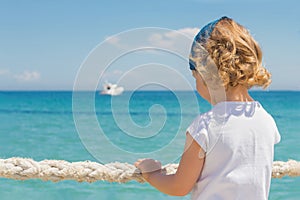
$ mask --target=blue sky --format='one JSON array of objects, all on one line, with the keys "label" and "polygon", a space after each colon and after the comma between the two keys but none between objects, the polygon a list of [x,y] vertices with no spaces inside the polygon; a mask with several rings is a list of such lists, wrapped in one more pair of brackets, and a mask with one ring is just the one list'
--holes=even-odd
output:
[{"label": "blue sky", "polygon": [[[63,1],[36,1],[30,0],[24,1],[0,0],[0,90],[72,90],[78,70],[91,51],[100,43],[109,37],[135,28],[152,27],[158,27],[175,30],[183,30],[191,32],[200,28],[210,21],[225,15],[246,26],[260,44],[264,53],[264,63],[271,72],[273,77],[273,82],[270,89],[279,90],[300,90],[300,61],[299,57],[300,49],[300,2],[295,0],[280,1],[262,0],[227,1],[223,0],[192,0],[180,1],[168,0],[160,1],[156,0],[148,1]],[[130,71],[136,64],[137,59],[139,64],[146,64],[150,62],[153,54],[147,56],[130,55],[114,66],[104,74],[100,81],[118,81],[118,78]],[[184,62],[179,64],[169,55],[162,54],[152,59],[163,60],[163,64],[167,63],[176,70],[182,72],[189,82],[193,85],[193,80]],[[134,80],[127,78],[123,84],[126,89],[133,89],[141,76],[137,76]],[[158,76],[157,72],[151,72],[148,76]],[[182,89],[178,83],[174,88]]]}]

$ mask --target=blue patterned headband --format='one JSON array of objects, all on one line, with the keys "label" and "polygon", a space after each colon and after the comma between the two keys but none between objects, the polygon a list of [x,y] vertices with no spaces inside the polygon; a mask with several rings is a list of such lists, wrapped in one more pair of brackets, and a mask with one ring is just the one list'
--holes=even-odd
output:
[{"label": "blue patterned headband", "polygon": [[[201,45],[206,43],[207,39],[211,36],[211,34],[213,31],[215,27],[218,22],[224,19],[229,19],[229,18],[225,16],[223,17],[222,17],[209,23],[203,27],[195,37],[194,40],[194,42],[200,43]],[[193,63],[189,62],[191,71],[196,69]]]}]

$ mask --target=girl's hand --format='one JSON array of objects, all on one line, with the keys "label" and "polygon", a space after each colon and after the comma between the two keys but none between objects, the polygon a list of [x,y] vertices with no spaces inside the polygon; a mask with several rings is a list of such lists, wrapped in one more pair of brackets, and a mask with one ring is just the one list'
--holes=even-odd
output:
[{"label": "girl's hand", "polygon": [[159,171],[160,173],[161,169],[161,163],[159,161],[151,159],[138,159],[134,164],[141,172],[143,177],[147,180],[147,179],[151,173],[157,172]]}]

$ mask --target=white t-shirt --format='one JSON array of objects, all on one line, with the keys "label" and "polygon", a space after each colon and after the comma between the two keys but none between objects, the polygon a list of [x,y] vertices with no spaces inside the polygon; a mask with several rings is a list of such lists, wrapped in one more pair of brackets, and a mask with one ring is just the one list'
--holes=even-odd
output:
[{"label": "white t-shirt", "polygon": [[192,191],[192,199],[203,200],[238,200],[242,199],[257,200],[263,200],[268,199],[271,179],[272,167],[274,151],[274,145],[280,141],[280,136],[274,120],[271,115],[266,112],[259,102],[255,101],[251,102],[222,102],[215,105],[209,112],[199,115],[192,123],[187,130],[197,143],[202,147],[206,154],[203,170],[199,178]]}]

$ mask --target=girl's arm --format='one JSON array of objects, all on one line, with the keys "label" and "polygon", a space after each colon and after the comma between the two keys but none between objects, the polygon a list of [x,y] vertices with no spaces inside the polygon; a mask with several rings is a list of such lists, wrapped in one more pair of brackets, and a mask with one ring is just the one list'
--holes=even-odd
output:
[{"label": "girl's arm", "polygon": [[205,154],[203,150],[195,140],[191,136],[187,131],[186,138],[185,148],[178,167],[176,174],[170,175],[166,175],[161,172],[161,166],[159,162],[151,159],[146,159],[140,160],[135,163],[136,167],[140,169],[145,180],[149,182],[152,186],[156,188],[162,192],[170,195],[179,196],[183,196],[189,193],[192,189],[194,185],[199,177],[202,170],[205,158]]}]

